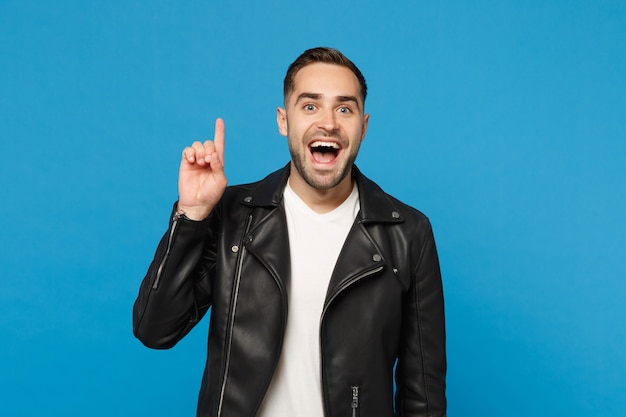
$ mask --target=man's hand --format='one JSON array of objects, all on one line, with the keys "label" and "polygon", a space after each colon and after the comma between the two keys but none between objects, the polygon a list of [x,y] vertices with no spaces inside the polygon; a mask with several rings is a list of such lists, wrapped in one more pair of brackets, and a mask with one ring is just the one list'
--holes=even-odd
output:
[{"label": "man's hand", "polygon": [[219,117],[215,124],[215,132],[213,141],[206,141],[202,143],[197,141],[183,150],[179,173],[178,187],[179,191],[178,211],[184,212],[187,217],[193,220],[202,220],[208,216],[223,194],[227,184],[227,180],[224,173],[224,121]]}]

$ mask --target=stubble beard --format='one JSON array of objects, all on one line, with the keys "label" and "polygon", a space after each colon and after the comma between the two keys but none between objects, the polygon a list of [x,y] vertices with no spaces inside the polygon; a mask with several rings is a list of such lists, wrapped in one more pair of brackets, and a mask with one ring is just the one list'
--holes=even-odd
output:
[{"label": "stubble beard", "polygon": [[[309,186],[315,189],[323,191],[332,189],[341,183],[347,176],[354,164],[358,151],[351,154],[332,171],[328,171],[321,175],[316,174],[311,168],[310,172],[306,163],[310,156],[307,147],[303,153],[298,153],[294,146],[291,146],[292,140],[290,137],[289,142],[289,149],[292,161],[298,173]],[[342,152],[348,152],[345,148]],[[293,138],[294,141],[299,139]]]}]

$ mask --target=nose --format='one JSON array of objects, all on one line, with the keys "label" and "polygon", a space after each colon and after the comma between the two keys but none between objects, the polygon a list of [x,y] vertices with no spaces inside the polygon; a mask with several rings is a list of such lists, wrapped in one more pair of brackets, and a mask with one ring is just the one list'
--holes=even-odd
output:
[{"label": "nose", "polygon": [[337,129],[337,125],[336,114],[334,109],[330,108],[329,109],[325,109],[319,112],[319,116],[318,123],[319,128],[328,132],[333,132]]}]

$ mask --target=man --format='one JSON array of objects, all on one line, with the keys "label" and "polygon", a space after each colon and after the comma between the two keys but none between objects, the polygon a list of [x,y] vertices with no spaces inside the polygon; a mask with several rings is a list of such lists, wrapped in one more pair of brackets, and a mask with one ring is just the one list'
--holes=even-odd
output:
[{"label": "man", "polygon": [[349,416],[445,416],[445,338],[443,296],[438,260],[430,224],[423,214],[388,195],[356,169],[354,162],[368,127],[369,115],[363,111],[367,92],[365,80],[358,68],[336,49],[316,48],[305,51],[288,69],[284,84],[284,107],[277,110],[278,130],[287,138],[292,161],[286,167],[253,184],[229,187],[224,173],[224,122],[217,119],[214,140],[184,148],[179,174],[179,197],[170,223],[143,282],[133,311],[134,333],[149,348],[169,348],[178,343],[211,307],[208,356],[199,397],[198,416],[250,417]]}]

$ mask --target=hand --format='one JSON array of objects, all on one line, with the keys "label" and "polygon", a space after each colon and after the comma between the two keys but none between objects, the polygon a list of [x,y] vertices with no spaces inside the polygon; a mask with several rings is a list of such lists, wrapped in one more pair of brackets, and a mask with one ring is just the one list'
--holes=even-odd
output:
[{"label": "hand", "polygon": [[227,180],[224,173],[224,121],[218,117],[215,124],[214,140],[202,143],[197,141],[183,150],[179,173],[178,187],[179,191],[178,211],[183,211],[187,217],[193,220],[201,220],[207,217],[218,202],[223,194],[227,184]]}]

